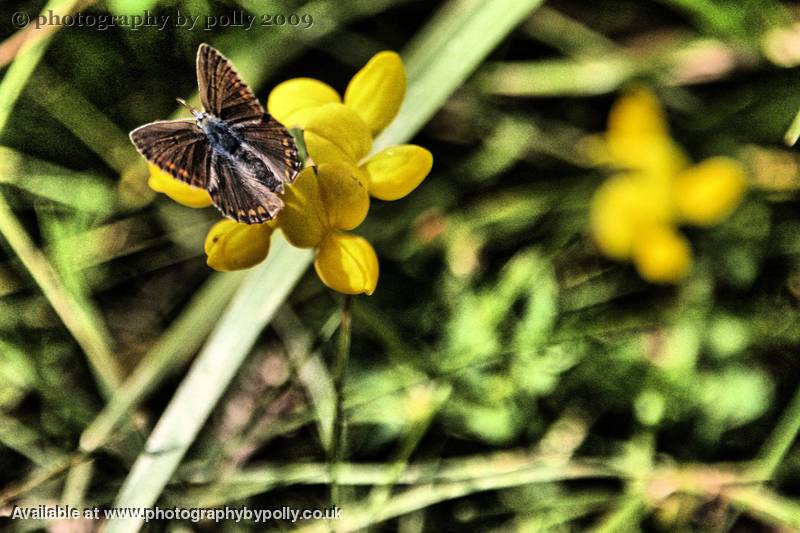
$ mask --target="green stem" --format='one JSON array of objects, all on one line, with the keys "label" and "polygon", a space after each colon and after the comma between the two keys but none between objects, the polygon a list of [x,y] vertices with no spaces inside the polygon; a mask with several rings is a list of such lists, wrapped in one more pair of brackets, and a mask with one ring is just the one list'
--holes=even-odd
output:
[{"label": "green stem", "polygon": [[346,295],[343,301],[337,347],[333,364],[332,376],[335,395],[335,408],[331,454],[331,502],[333,506],[341,506],[341,497],[338,480],[338,469],[344,458],[346,431],[346,425],[344,409],[344,393],[346,370],[350,354],[351,334],[351,318],[352,296]]},{"label": "green stem", "polygon": [[792,399],[772,432],[765,442],[759,455],[758,474],[765,479],[772,477],[800,432],[800,388],[799,386]]}]

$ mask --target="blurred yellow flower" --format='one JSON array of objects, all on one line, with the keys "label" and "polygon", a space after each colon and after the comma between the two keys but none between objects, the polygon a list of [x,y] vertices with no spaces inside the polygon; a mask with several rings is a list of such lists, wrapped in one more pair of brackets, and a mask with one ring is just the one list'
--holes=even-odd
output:
[{"label": "blurred yellow flower", "polygon": [[746,187],[745,172],[739,163],[730,158],[714,157],[693,166],[681,148],[670,136],[663,110],[654,95],[645,89],[639,88],[626,93],[614,105],[609,115],[607,132],[600,138],[591,138],[586,145],[586,153],[595,164],[613,168],[615,172],[595,193],[591,206],[591,229],[596,245],[605,255],[618,260],[632,260],[643,278],[654,283],[677,283],[689,273],[692,264],[690,244],[675,228],[680,223],[708,226],[721,222],[739,205]]},{"label": "blurred yellow flower", "polygon": [[[291,79],[276,86],[268,96],[268,112],[286,127],[303,129],[303,138],[312,166],[305,168],[283,195],[284,207],[273,222],[259,225],[240,224],[227,219],[219,222],[209,231],[205,243],[208,265],[216,270],[229,271],[249,268],[266,259],[272,233],[278,226],[293,246],[316,249],[315,269],[321,281],[334,290],[347,294],[372,294],[376,287],[379,273],[378,257],[367,239],[347,233],[363,223],[369,209],[370,195],[382,200],[396,200],[410,194],[431,171],[433,159],[429,150],[413,145],[390,146],[369,157],[374,137],[391,122],[399,110],[405,94],[406,80],[405,69],[399,54],[387,51],[376,54],[350,81],[342,98],[337,91],[321,81],[309,78]],[[210,195],[204,190],[190,187],[151,165],[150,187],[189,207],[205,207],[211,205]]]},{"label": "blurred yellow flower", "polygon": [[609,158],[607,163],[622,170],[637,171],[648,177],[669,177],[688,165],[688,159],[679,145],[670,137],[668,125],[663,110],[654,94],[644,89],[639,88],[631,91],[620,99],[611,109],[608,120],[608,129],[604,138],[608,148]]}]

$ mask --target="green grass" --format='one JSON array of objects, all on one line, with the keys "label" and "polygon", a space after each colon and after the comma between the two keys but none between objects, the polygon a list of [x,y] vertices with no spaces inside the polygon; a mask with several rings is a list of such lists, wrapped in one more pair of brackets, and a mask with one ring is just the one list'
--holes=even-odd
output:
[{"label": "green grass", "polygon": [[[238,507],[344,508],[343,520],[196,525],[182,520],[163,525],[166,530],[429,531],[690,531],[800,530],[800,358],[800,177],[800,159],[792,148],[800,132],[795,12],[777,0],[749,0],[732,6],[705,0],[611,0],[602,8],[575,0],[544,4],[539,0],[353,1],[125,2],[102,4],[67,2],[0,7],[0,21],[17,9],[104,12],[222,13],[239,7],[250,13],[312,14],[312,28],[157,32],[60,27],[41,34],[7,57],[11,27],[0,35],[0,60],[7,61],[0,87],[0,515],[15,505]],[[203,259],[203,239],[218,213],[182,207],[146,188],[146,170],[125,132],[149,120],[186,115],[173,98],[197,99],[192,60],[198,42],[210,42],[231,58],[263,103],[272,85],[295,76],[317,76],[341,92],[354,72],[378,50],[397,49],[406,63],[409,90],[397,118],[375,141],[373,150],[410,141],[432,150],[435,169],[411,196],[396,202],[373,201],[367,222],[356,230],[378,250],[382,273],[375,295],[355,297],[344,315],[341,297],[322,286],[311,267],[314,251],[295,249],[276,233],[268,259],[248,272],[212,273]],[[672,136],[695,162],[717,154],[737,158],[748,170],[749,194],[733,215],[715,227],[685,229],[694,254],[694,269],[682,284],[664,287],[647,284],[629,264],[606,260],[594,246],[588,226],[592,196],[609,171],[593,167],[586,154],[587,139],[603,131],[612,101],[629,85],[649,85],[665,107]],[[141,521],[120,520],[104,525],[108,532],[138,531]],[[14,532],[47,527],[42,521],[12,521]]]}]

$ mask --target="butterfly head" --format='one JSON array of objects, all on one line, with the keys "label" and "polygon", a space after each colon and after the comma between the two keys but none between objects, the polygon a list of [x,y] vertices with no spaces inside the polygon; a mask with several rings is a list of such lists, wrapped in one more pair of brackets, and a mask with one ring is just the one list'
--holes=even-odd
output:
[{"label": "butterfly head", "polygon": [[185,107],[189,110],[196,120],[198,126],[202,126],[202,124],[205,120],[207,116],[204,112],[198,110],[192,106],[187,103],[186,101],[181,98],[175,98],[181,105]]}]

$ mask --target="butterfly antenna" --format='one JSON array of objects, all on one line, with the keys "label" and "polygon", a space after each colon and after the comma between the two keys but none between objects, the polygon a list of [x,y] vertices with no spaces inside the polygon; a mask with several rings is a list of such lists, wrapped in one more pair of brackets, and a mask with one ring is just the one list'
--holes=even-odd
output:
[{"label": "butterfly antenna", "polygon": [[188,109],[195,118],[202,118],[203,114],[203,113],[199,111],[195,108],[188,104],[184,99],[180,98],[176,98],[176,101],[180,104]]}]

